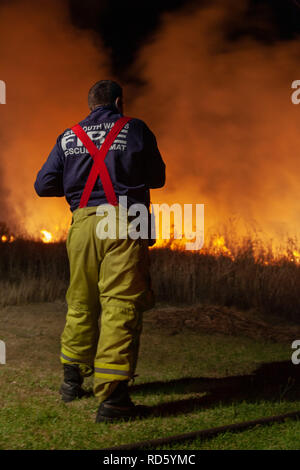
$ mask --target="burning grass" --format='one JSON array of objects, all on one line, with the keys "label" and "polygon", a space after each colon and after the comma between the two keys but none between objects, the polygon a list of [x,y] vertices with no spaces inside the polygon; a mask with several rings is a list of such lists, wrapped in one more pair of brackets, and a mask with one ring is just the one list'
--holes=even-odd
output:
[{"label": "burning grass", "polygon": [[[299,322],[300,315],[300,269],[295,242],[289,241],[284,255],[276,256],[270,247],[264,249],[262,244],[249,238],[238,244],[229,242],[223,237],[214,237],[200,252],[189,252],[174,246],[174,240],[162,246],[152,248],[150,253],[153,287],[158,301],[175,304],[211,304],[229,307],[234,306],[240,309],[255,309],[269,315],[276,315],[287,320]],[[12,242],[0,243],[0,305],[4,306],[32,302],[52,301],[64,298],[68,283],[69,273],[65,243],[45,243],[21,239],[17,239]]]}]

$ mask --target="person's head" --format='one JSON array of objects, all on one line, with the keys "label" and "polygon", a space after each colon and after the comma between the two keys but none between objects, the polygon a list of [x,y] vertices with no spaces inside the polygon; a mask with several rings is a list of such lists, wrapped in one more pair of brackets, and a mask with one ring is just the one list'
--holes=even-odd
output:
[{"label": "person's head", "polygon": [[121,114],[123,111],[123,94],[122,87],[117,83],[111,80],[101,80],[94,84],[89,91],[88,96],[88,106],[92,112],[96,107],[101,106],[115,106]]}]

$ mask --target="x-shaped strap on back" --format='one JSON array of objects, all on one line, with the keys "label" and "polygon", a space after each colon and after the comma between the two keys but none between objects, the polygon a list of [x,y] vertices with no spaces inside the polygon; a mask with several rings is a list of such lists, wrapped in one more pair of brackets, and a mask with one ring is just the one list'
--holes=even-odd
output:
[{"label": "x-shaped strap on back", "polygon": [[75,125],[71,129],[87,149],[93,159],[94,163],[89,174],[84,190],[82,194],[79,206],[81,208],[86,207],[98,176],[99,175],[107,201],[110,204],[115,206],[119,205],[117,199],[110,176],[104,161],[109,150],[114,141],[124,126],[129,122],[131,118],[124,116],[117,120],[109,132],[99,150],[87,134],[79,124]]}]

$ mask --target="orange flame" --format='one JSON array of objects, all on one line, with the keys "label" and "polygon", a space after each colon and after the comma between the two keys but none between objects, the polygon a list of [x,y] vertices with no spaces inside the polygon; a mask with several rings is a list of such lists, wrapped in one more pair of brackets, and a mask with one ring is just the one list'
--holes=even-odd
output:
[{"label": "orange flame", "polygon": [[44,229],[39,232],[42,234],[41,239],[43,243],[48,243],[53,242],[53,237],[52,233]]},{"label": "orange flame", "polygon": [[219,236],[215,238],[212,243],[213,249],[213,254],[220,255],[225,255],[231,258],[231,259],[235,259],[234,258],[229,248],[226,247],[225,240],[223,236]]},{"label": "orange flame", "polygon": [[12,235],[9,236],[5,234],[4,234],[2,235],[1,236],[1,242],[4,243],[8,243],[6,242],[10,243],[14,241],[15,241],[15,237]]}]

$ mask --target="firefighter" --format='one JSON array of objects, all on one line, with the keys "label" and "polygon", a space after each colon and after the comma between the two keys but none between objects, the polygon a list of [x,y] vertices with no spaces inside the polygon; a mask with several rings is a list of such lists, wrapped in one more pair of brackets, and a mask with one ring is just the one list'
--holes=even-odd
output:
[{"label": "firefighter", "polygon": [[61,361],[64,371],[64,378],[60,390],[62,401],[67,402],[84,397],[87,393],[82,387],[84,378],[93,374],[94,384],[93,391],[99,402],[96,422],[135,418],[139,413],[139,407],[135,406],[129,397],[128,384],[134,377],[138,354],[143,312],[154,305],[153,294],[150,283],[148,250],[149,240],[142,238],[122,237],[117,229],[116,236],[100,237],[96,229],[105,215],[96,211],[100,208],[114,208],[116,226],[120,227],[121,213],[120,196],[127,197],[128,208],[135,204],[141,204],[149,210],[150,198],[150,188],[161,188],[165,182],[165,165],[158,149],[155,136],[141,119],[123,117],[123,93],[120,85],[110,80],[100,80],[88,92],[89,115],[77,125],[64,131],[58,138],[48,158],[39,172],[34,185],[38,195],[42,197],[65,197],[72,212],[72,221],[66,242],[70,268],[70,281],[66,296],[68,307],[65,326],[61,338]]}]

